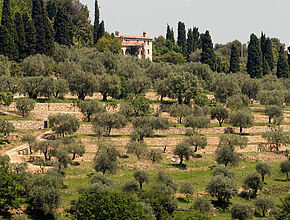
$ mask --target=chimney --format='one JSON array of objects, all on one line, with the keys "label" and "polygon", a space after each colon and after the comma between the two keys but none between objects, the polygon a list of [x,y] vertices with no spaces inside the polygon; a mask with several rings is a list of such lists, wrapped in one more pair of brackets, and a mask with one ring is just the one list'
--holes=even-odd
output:
[{"label": "chimney", "polygon": [[146,34],[148,33],[144,32],[143,33],[143,37],[146,37]]},{"label": "chimney", "polygon": [[115,31],[115,36],[117,37],[121,36],[120,35],[119,31]]}]

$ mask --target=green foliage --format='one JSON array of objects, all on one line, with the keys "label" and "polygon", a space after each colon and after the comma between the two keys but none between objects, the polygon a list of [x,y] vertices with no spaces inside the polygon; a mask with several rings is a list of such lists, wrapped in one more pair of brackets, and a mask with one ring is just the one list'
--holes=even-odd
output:
[{"label": "green foliage", "polygon": [[175,104],[171,106],[170,107],[169,112],[171,117],[175,117],[179,123],[182,123],[182,119],[187,116],[191,114],[192,112],[192,108],[190,106],[186,105],[181,105]]},{"label": "green foliage", "polygon": [[195,131],[196,129],[203,128],[207,128],[209,126],[210,122],[210,120],[205,116],[195,116],[192,115],[185,117],[185,125],[186,127],[190,127]]},{"label": "green foliage", "polygon": [[100,173],[97,173],[92,176],[90,180],[92,185],[94,186],[95,185],[100,185],[104,187],[109,189],[113,187],[113,180],[108,177],[107,177]]},{"label": "green foliage", "polygon": [[258,190],[262,190],[263,186],[263,181],[262,183],[261,176],[256,172],[252,172],[254,173],[250,173],[245,177],[244,182],[244,186],[243,184],[244,189],[249,190],[250,190],[249,195],[250,198],[251,196],[255,198],[257,195]]},{"label": "green foliage", "polygon": [[30,134],[28,134],[24,135],[21,139],[22,144],[23,143],[27,142],[25,143],[28,143],[29,149],[30,150],[30,154],[32,154],[32,149],[33,147],[36,143],[36,137]]},{"label": "green foliage", "polygon": [[162,192],[169,194],[173,194],[172,195],[176,193],[178,188],[177,185],[176,181],[171,177],[162,172],[158,172],[157,179],[159,185],[158,186],[160,187],[158,187],[161,191]]},{"label": "green foliage", "polygon": [[108,172],[113,173],[116,171],[117,167],[118,167],[116,162],[119,155],[119,153],[115,146],[109,143],[103,143],[99,145],[99,149],[94,160],[94,169],[98,172],[102,172],[104,175],[108,170]]},{"label": "green foliage", "polygon": [[124,186],[122,188],[124,192],[138,192],[139,190],[139,183],[135,180],[130,180],[126,182],[125,182]]},{"label": "green foliage", "polygon": [[290,197],[288,194],[285,198],[281,199],[281,202],[282,204],[278,206],[278,212],[276,216],[275,217],[279,220],[287,219],[288,218],[289,220],[290,214]]},{"label": "green foliage", "polygon": [[239,51],[237,45],[233,43],[231,49],[230,67],[229,71],[232,73],[235,73],[240,71],[240,56]]},{"label": "green foliage", "polygon": [[30,19],[27,13],[23,13],[22,16],[23,23],[25,32],[25,37],[27,45],[26,54],[28,56],[33,55],[36,53],[36,49],[37,39],[36,30],[32,19]]},{"label": "green foliage", "polygon": [[193,204],[193,209],[203,213],[210,212],[212,208],[211,202],[207,199],[201,197],[197,197]]},{"label": "green foliage", "polygon": [[96,44],[98,40],[98,31],[99,25],[100,13],[98,4],[98,0],[95,0],[95,10],[94,19],[93,34],[93,40],[94,44]]},{"label": "green foliage", "polygon": [[262,216],[265,217],[266,213],[271,209],[275,207],[275,205],[272,199],[264,197],[259,197],[255,202],[255,208],[260,211],[262,212]]},{"label": "green foliage", "polygon": [[238,110],[244,108],[246,108],[248,105],[250,101],[248,97],[248,96],[240,94],[235,94],[237,95],[234,95],[228,98],[226,102],[226,106],[232,110]]},{"label": "green foliage", "polygon": [[10,74],[10,65],[11,67],[8,57],[4,56],[5,55],[0,55],[0,75],[3,76],[7,75],[8,77]]},{"label": "green foliage", "polygon": [[107,96],[110,96],[114,98],[118,98],[120,94],[121,90],[121,85],[120,78],[116,75],[102,74],[104,75],[99,76],[98,79],[99,85],[98,92],[100,92],[103,96],[103,101],[107,101]]},{"label": "green foliage", "polygon": [[152,161],[153,164],[157,162],[157,163],[161,161],[162,159],[162,152],[160,150],[156,149],[151,149],[148,154],[148,158]]},{"label": "green foliage", "polygon": [[280,169],[282,173],[286,173],[287,175],[287,181],[289,179],[288,176],[288,172],[290,172],[290,160],[288,160],[290,159],[286,160],[280,163]]},{"label": "green foliage", "polygon": [[10,33],[6,27],[2,25],[0,25],[0,54],[1,54],[8,57],[11,60],[16,58],[15,51],[16,46],[12,37]]},{"label": "green foliage", "polygon": [[229,201],[229,200],[237,194],[237,188],[233,179],[226,177],[223,176],[223,175],[219,175],[217,176],[213,176],[210,180],[206,188],[206,191],[213,197],[217,197],[218,201],[218,203],[222,204]]},{"label": "green foliage", "polygon": [[74,72],[76,73],[71,74],[69,78],[68,79],[69,87],[72,94],[77,94],[77,95],[80,100],[84,100],[86,96],[92,96],[93,94],[97,89],[97,85],[98,85],[97,81],[95,77],[92,73],[78,72]]},{"label": "green foliage", "polygon": [[181,143],[177,145],[176,146],[173,152],[173,153],[179,157],[179,164],[182,165],[184,159],[189,160],[189,158],[193,155],[193,151],[188,143],[184,142]]},{"label": "green foliage", "polygon": [[182,22],[178,22],[178,31],[177,44],[181,49],[183,54],[186,54],[186,33],[185,24]]},{"label": "green foliage", "polygon": [[0,119],[0,134],[4,135],[5,137],[9,136],[9,134],[15,130],[15,129],[14,125],[10,122],[4,119]]},{"label": "green foliage", "polygon": [[212,107],[210,111],[211,117],[211,119],[217,119],[219,123],[219,126],[222,127],[222,123],[223,124],[225,120],[229,118],[229,114],[228,110],[221,105],[217,105],[213,107]]},{"label": "green foliage", "polygon": [[75,203],[73,209],[74,210],[76,219],[133,219],[137,220],[138,219],[145,219],[145,215],[142,206],[135,197],[119,192],[99,191],[93,192],[89,191],[85,191]]},{"label": "green foliage", "polygon": [[97,101],[95,100],[86,100],[78,103],[78,108],[79,106],[80,110],[85,117],[86,117],[88,122],[90,122],[93,115],[97,113],[103,113],[105,110],[104,106]]},{"label": "green foliage", "polygon": [[204,149],[207,145],[207,138],[205,136],[201,135],[198,133],[194,133],[189,137],[190,138],[185,141],[196,148],[194,149],[193,153],[197,152],[198,148],[200,149]]},{"label": "green foliage", "polygon": [[201,63],[204,63],[209,65],[212,71],[216,71],[216,55],[215,55],[212,41],[211,37],[208,30],[207,32],[206,30],[205,34],[202,34],[201,37],[202,52],[201,55]]},{"label": "green foliage", "polygon": [[58,8],[54,23],[54,27],[55,35],[54,37],[56,42],[60,44],[67,45],[69,46],[73,44],[73,27],[72,18],[70,14],[66,11],[64,7],[60,7],[62,8]]},{"label": "green foliage", "polygon": [[128,98],[125,105],[122,105],[120,109],[120,113],[124,115],[126,118],[135,116],[137,117],[140,116],[149,116],[152,110],[150,106],[151,101],[144,96],[142,95],[138,95],[133,97],[128,97]]},{"label": "green foliage", "polygon": [[167,27],[166,40],[172,41],[170,42],[174,43],[175,42],[174,35],[174,33],[173,28],[171,28],[167,23]]},{"label": "green foliage", "polygon": [[256,167],[256,171],[260,174],[262,178],[262,182],[264,182],[264,178],[266,174],[267,175],[270,176],[271,174],[271,166],[266,163],[263,163],[261,162],[257,164]]},{"label": "green foliage", "polygon": [[193,186],[191,182],[184,182],[180,187],[180,188],[179,192],[186,195],[186,197],[189,203],[189,195],[192,195],[194,192]]},{"label": "green foliage", "polygon": [[230,210],[231,214],[233,219],[237,219],[242,220],[251,219],[253,215],[253,211],[251,207],[251,206],[243,204],[233,204]]},{"label": "green foliage", "polygon": [[16,41],[15,42],[17,45],[19,53],[19,59],[22,59],[26,57],[26,52],[28,48],[28,46],[26,40],[24,25],[22,19],[22,18],[19,12],[18,11],[15,15],[15,24],[17,28],[17,33],[18,37]]},{"label": "green foliage", "polygon": [[276,74],[278,78],[285,77],[283,78],[288,78],[289,71],[289,67],[288,62],[287,60],[285,51],[283,46],[281,46],[279,52],[279,56],[277,64],[277,72]]},{"label": "green foliage", "polygon": [[112,52],[114,54],[119,54],[121,53],[121,49],[122,45],[120,40],[118,38],[114,37],[113,37],[108,33],[107,32],[99,39],[98,40],[97,44],[96,42],[96,47],[99,52],[103,52],[108,51]]},{"label": "green foliage", "polygon": [[69,153],[73,155],[72,156],[71,160],[75,160],[76,156],[78,156],[82,157],[85,153],[85,145],[80,142],[75,141],[75,139],[70,138],[68,139],[72,139],[68,142],[65,141],[67,140],[63,140],[63,143],[67,145],[65,150]]},{"label": "green foliage", "polygon": [[28,116],[33,109],[34,109],[35,105],[35,101],[31,99],[23,98],[21,99],[17,99],[16,102],[16,107],[19,112],[20,113],[22,117]]},{"label": "green foliage", "polygon": [[139,183],[140,189],[141,191],[142,189],[143,184],[145,181],[148,185],[149,181],[149,174],[146,172],[142,170],[138,170],[134,172],[134,176],[133,174],[135,180]]},{"label": "green foliage", "polygon": [[144,90],[151,88],[151,82],[150,78],[142,74],[139,74],[128,80],[128,87],[130,92],[136,95],[138,95],[144,93]]},{"label": "green foliage", "polygon": [[67,134],[72,134],[78,130],[80,126],[80,124],[79,119],[74,116],[69,114],[65,114],[59,113],[60,114],[49,115],[48,117],[50,128],[57,134],[64,137]]},{"label": "green foliage", "polygon": [[248,51],[247,70],[248,74],[252,77],[250,78],[261,78],[263,74],[262,73],[262,54],[259,40],[255,34],[251,34],[250,38],[250,42],[248,47]]},{"label": "green foliage", "polygon": [[147,145],[143,143],[137,142],[128,142],[126,146],[127,150],[127,154],[135,154],[137,156],[138,160],[140,160],[142,156],[146,155],[147,151]]},{"label": "green foliage", "polygon": [[283,117],[283,111],[281,107],[277,105],[269,105],[265,107],[265,113],[268,117],[269,115],[269,123],[271,124],[272,117],[273,118],[278,118]]},{"label": "green foliage", "polygon": [[8,106],[12,103],[13,99],[13,94],[10,92],[0,92],[0,105],[7,106]]},{"label": "green foliage", "polygon": [[244,128],[248,128],[253,126],[254,124],[254,118],[252,114],[248,111],[244,110],[240,110],[236,112],[233,112],[230,116],[230,124],[231,124],[236,127],[239,127],[240,129],[240,134],[242,133],[242,129]]},{"label": "green foliage", "polygon": [[127,122],[126,117],[119,113],[103,112],[105,113],[96,114],[92,122],[95,130],[98,130],[99,127],[103,129],[105,133],[106,136],[110,136],[112,128],[120,129],[121,128],[125,127]]},{"label": "green foliage", "polygon": [[216,167],[213,170],[213,171],[212,175],[215,176],[221,175],[225,177],[232,178],[230,179],[235,179],[235,175],[234,171],[231,171],[233,170],[227,168],[223,165],[220,165]]},{"label": "green foliage", "polygon": [[274,144],[277,152],[278,151],[281,145],[286,145],[290,143],[290,137],[288,133],[283,131],[283,129],[279,127],[277,128],[273,127],[275,128],[271,128],[271,131],[269,131],[262,133],[262,137],[266,139],[267,139],[268,143],[270,144]]}]

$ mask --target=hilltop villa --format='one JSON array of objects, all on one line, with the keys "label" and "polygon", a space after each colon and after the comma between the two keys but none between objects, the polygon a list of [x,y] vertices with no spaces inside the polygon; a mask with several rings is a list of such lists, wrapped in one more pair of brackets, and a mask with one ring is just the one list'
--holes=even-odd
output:
[{"label": "hilltop villa", "polygon": [[122,50],[124,55],[134,55],[141,59],[150,59],[152,62],[152,45],[153,39],[148,37],[146,37],[146,32],[143,32],[143,36],[136,36],[124,35],[120,35],[119,31],[116,31],[115,33],[115,37],[117,37],[122,43]]}]

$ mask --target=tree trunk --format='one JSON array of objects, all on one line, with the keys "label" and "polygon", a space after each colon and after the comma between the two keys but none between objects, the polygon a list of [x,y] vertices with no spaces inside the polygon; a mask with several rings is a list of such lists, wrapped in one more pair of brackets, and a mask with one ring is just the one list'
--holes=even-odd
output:
[{"label": "tree trunk", "polygon": [[29,147],[30,154],[32,154],[32,146],[30,144]]},{"label": "tree trunk", "polygon": [[140,189],[142,189],[142,183],[138,183],[140,184]]},{"label": "tree trunk", "polygon": [[182,121],[182,117],[179,118],[179,122],[181,125]]},{"label": "tree trunk", "polygon": [[269,115],[269,122],[271,125],[271,117]]},{"label": "tree trunk", "polygon": [[264,182],[264,175],[260,175],[262,176],[262,182]]},{"label": "tree trunk", "polygon": [[242,129],[244,128],[240,127],[240,136],[242,133]]},{"label": "tree trunk", "polygon": [[222,127],[222,124],[223,122],[219,120],[219,127]]},{"label": "tree trunk", "polygon": [[103,101],[107,101],[107,94],[103,94]]},{"label": "tree trunk", "polygon": [[49,160],[48,159],[47,156],[47,152],[44,152],[45,161]]},{"label": "tree trunk", "polygon": [[195,146],[195,148],[194,152],[197,152],[198,148],[198,146]]},{"label": "tree trunk", "polygon": [[77,153],[73,153],[72,161],[73,160],[75,160],[76,154]]},{"label": "tree trunk", "polygon": [[225,167],[227,167],[228,163],[228,161],[225,162]]},{"label": "tree trunk", "polygon": [[178,96],[178,103],[181,104],[182,104],[182,97],[180,96]]},{"label": "tree trunk", "polygon": [[182,165],[183,161],[183,157],[180,157],[180,163],[178,164]]},{"label": "tree trunk", "polygon": [[163,102],[163,95],[161,95],[160,101]]}]

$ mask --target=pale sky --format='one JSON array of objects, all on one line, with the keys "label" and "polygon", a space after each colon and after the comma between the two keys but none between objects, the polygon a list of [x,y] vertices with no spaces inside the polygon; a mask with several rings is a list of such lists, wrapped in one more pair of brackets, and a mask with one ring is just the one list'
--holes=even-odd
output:
[{"label": "pale sky", "polygon": [[[147,36],[153,38],[160,35],[165,36],[167,23],[175,29],[175,38],[177,35],[177,25],[178,21],[183,21],[187,29],[193,26],[199,27],[200,32],[204,32],[205,30],[209,30],[214,43],[225,43],[237,39],[244,43],[248,42],[251,32],[260,36],[261,31],[265,32],[267,37],[279,37],[284,44],[289,45],[290,37],[290,0],[98,0],[101,14],[101,20],[105,20],[105,27],[107,31],[111,33],[118,29],[121,34],[140,35],[146,30]],[[94,19],[94,0],[81,0],[79,1],[89,6],[92,23]]]}]

